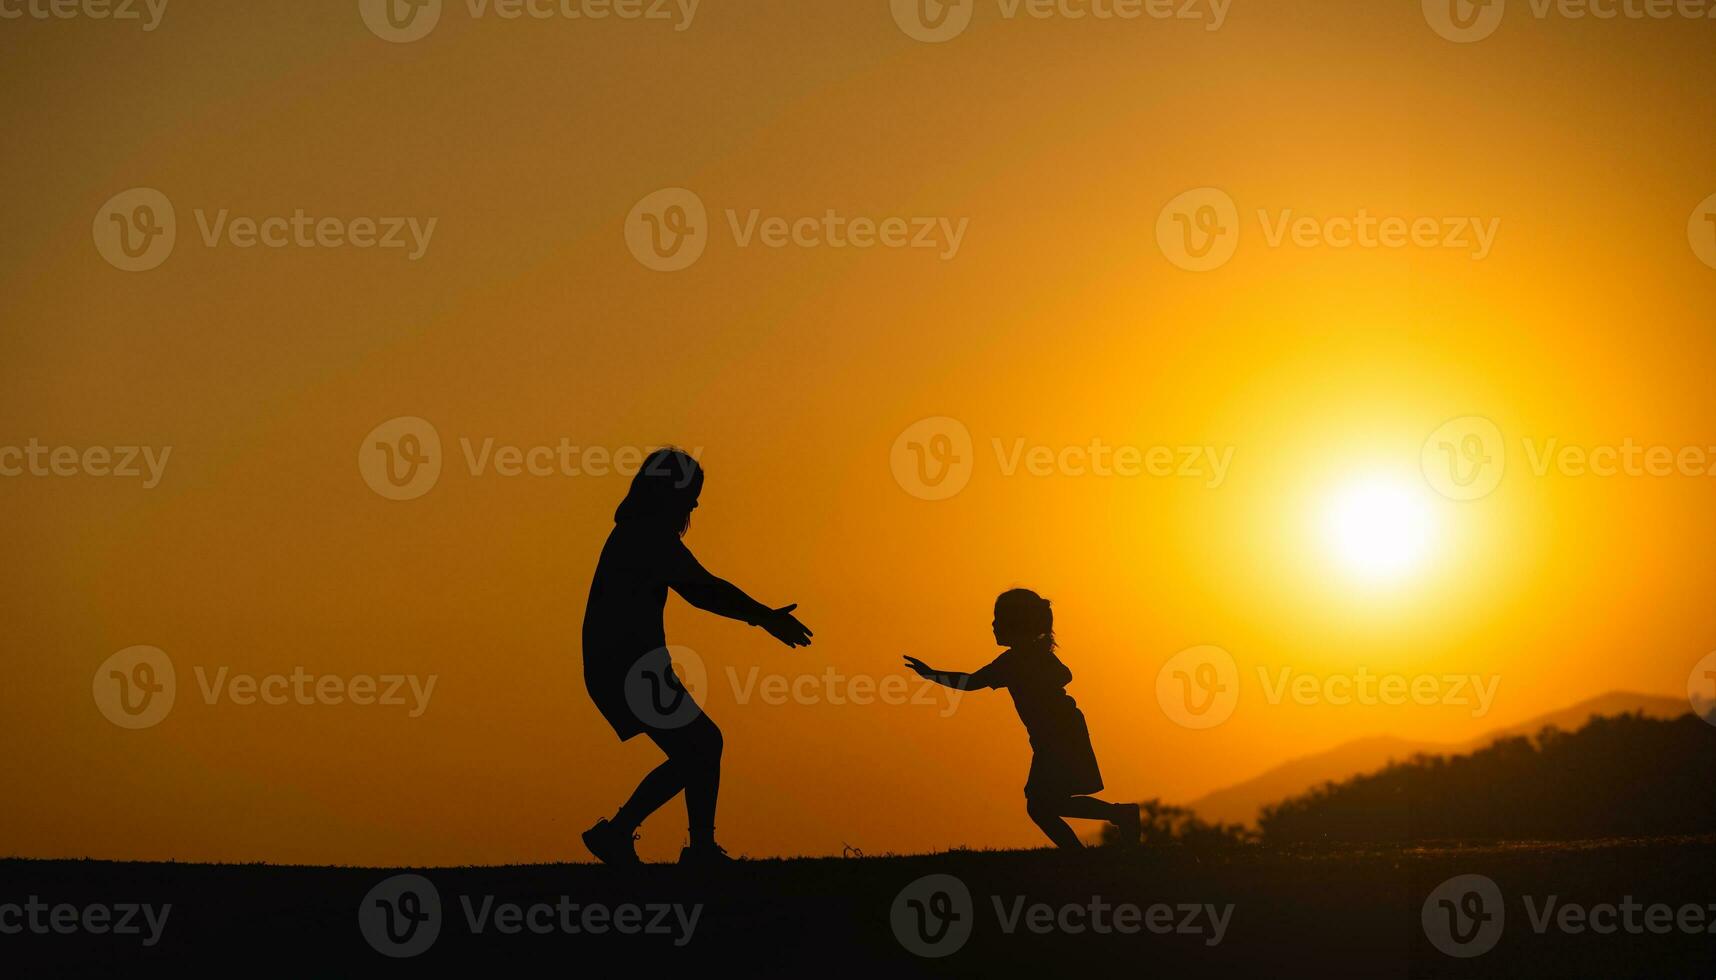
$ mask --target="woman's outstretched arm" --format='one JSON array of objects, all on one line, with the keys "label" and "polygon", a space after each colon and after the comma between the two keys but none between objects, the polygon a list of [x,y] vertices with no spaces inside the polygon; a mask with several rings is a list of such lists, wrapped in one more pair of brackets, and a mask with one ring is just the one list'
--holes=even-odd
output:
[{"label": "woman's outstretched arm", "polygon": [[670,575],[668,584],[688,602],[696,608],[763,628],[778,640],[790,647],[809,646],[812,632],[792,615],[796,604],[774,609],[752,598],[737,586],[710,573],[681,545],[679,549],[681,555]]},{"label": "woman's outstretched arm", "polygon": [[943,671],[930,667],[922,661],[908,655],[903,658],[906,666],[922,677],[940,685],[962,691],[983,689],[990,686],[972,673]]}]

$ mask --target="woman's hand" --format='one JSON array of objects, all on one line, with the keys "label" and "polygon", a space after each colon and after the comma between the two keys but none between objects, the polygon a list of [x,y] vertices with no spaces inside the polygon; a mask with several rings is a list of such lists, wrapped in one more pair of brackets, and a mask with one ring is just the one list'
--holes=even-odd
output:
[{"label": "woman's hand", "polygon": [[774,610],[758,624],[772,636],[789,647],[809,646],[813,633],[791,614],[797,607],[797,603]]},{"label": "woman's hand", "polygon": [[904,661],[906,666],[921,677],[929,678],[938,672],[920,660],[905,654]]}]

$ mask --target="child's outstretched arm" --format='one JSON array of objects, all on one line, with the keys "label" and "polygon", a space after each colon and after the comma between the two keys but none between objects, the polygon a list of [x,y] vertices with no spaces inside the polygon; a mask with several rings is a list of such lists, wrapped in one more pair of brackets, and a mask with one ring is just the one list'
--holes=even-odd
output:
[{"label": "child's outstretched arm", "polygon": [[908,655],[904,657],[905,665],[921,677],[943,686],[963,691],[983,689],[989,685],[974,678],[974,674],[962,672],[941,671],[929,666],[922,661]]}]

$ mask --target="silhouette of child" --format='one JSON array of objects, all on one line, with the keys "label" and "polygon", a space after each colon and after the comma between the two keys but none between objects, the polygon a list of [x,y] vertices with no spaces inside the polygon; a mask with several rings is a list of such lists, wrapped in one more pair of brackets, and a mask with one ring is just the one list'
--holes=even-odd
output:
[{"label": "silhouette of child", "polygon": [[1051,603],[1028,589],[1014,589],[997,597],[992,627],[996,643],[1008,648],[990,664],[973,673],[939,671],[908,655],[904,663],[921,677],[961,691],[1003,687],[1010,692],[1034,753],[1025,789],[1028,815],[1059,848],[1078,849],[1082,843],[1063,817],[1109,821],[1117,827],[1122,844],[1137,843],[1140,833],[1140,815],[1137,805],[1107,803],[1091,796],[1104,787],[1083,714],[1065,690],[1073,675],[1056,654]]}]

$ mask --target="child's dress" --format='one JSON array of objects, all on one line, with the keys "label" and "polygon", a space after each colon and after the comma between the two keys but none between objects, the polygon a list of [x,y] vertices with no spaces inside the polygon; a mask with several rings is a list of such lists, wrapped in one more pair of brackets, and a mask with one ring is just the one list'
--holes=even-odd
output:
[{"label": "child's dress", "polygon": [[1031,648],[1011,648],[972,675],[973,687],[1006,688],[1012,695],[1017,712],[1027,730],[1034,755],[1025,789],[1026,797],[1051,799],[1095,794],[1104,786],[1083,714],[1063,688],[1073,679],[1069,668],[1047,647]]}]

